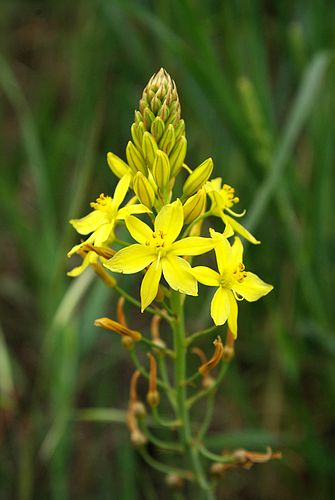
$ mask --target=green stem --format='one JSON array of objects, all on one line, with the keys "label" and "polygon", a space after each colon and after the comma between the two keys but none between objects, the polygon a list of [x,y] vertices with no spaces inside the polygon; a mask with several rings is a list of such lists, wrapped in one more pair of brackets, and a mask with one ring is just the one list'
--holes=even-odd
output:
[{"label": "green stem", "polygon": [[[123,289],[117,285],[113,287],[118,293],[131,303],[137,307],[141,309],[141,304],[138,300],[133,297]],[[160,316],[165,319],[169,322],[171,322],[171,319],[168,314],[158,309],[153,308],[151,307],[147,307],[144,311],[151,313],[151,314]]]},{"label": "green stem", "polygon": [[216,389],[221,382],[225,375],[229,364],[228,362],[223,362],[220,369],[219,373],[216,379],[214,384],[210,387],[202,390],[198,392],[187,401],[187,407],[190,408],[200,399],[215,392]]},{"label": "green stem", "polygon": [[138,449],[143,459],[153,468],[165,474],[174,474],[180,477],[188,480],[192,480],[192,475],[191,471],[184,470],[176,468],[170,466],[160,462],[150,456],[147,451],[145,447],[142,447]]},{"label": "green stem", "polygon": [[199,338],[203,337],[202,336],[210,334],[215,331],[219,328],[217,325],[214,325],[206,329],[196,332],[189,336],[186,340],[187,346],[188,346],[192,343]]},{"label": "green stem", "polygon": [[214,499],[213,493],[207,481],[199,455],[199,453],[193,441],[190,420],[189,410],[187,404],[187,388],[185,384],[186,376],[186,355],[187,351],[186,342],[184,314],[183,301],[183,296],[177,292],[173,292],[171,296],[171,305],[175,315],[175,319],[172,323],[175,355],[175,381],[177,400],[177,407],[178,415],[182,425],[179,430],[181,442],[185,449],[194,473],[195,479],[202,490],[205,499],[210,500]]}]

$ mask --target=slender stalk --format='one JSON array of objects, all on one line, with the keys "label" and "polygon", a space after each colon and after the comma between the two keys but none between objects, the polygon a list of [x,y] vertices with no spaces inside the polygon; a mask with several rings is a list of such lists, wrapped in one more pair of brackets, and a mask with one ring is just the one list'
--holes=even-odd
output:
[{"label": "slender stalk", "polygon": [[206,478],[198,451],[193,440],[192,435],[189,410],[187,404],[187,388],[185,384],[186,376],[186,355],[187,351],[186,342],[184,314],[183,301],[183,296],[175,291],[171,296],[171,305],[175,315],[175,319],[172,323],[174,341],[175,359],[175,381],[177,401],[177,412],[182,425],[179,430],[181,443],[185,447],[186,453],[192,468],[196,481],[201,488],[203,493],[203,498],[207,500],[213,500],[214,496]]},{"label": "slender stalk", "polygon": [[[141,309],[141,303],[118,285],[114,286],[115,291],[119,293],[122,296],[128,301],[137,307]],[[171,319],[167,313],[155,308],[150,307],[146,307],[145,311],[151,313],[151,314],[160,316],[165,319],[169,322],[171,322]]]}]

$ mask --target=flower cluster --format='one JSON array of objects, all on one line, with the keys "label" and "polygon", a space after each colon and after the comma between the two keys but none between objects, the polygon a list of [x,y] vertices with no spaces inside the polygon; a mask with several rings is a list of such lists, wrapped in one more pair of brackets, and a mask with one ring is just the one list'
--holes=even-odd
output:
[{"label": "flower cluster", "polygon": [[[232,335],[237,336],[238,300],[256,301],[274,288],[263,281],[256,275],[246,270],[243,261],[243,245],[239,235],[256,245],[260,242],[236,220],[246,212],[236,213],[233,209],[239,200],[233,187],[223,183],[221,178],[211,179],[214,163],[210,157],[192,170],[185,162],[187,144],[184,121],[180,117],[180,104],[175,84],[165,70],[161,70],[152,77],[144,90],[131,130],[132,139],[126,147],[126,162],[112,153],[107,154],[108,166],[119,179],[113,197],[101,194],[91,206],[93,210],[83,218],[69,221],[78,233],[89,237],[70,250],[69,256],[77,253],[83,257],[83,263],[68,274],[75,277],[89,265],[103,264],[105,272],[129,274],[142,273],[140,292],[142,313],[160,295],[168,294],[170,289],[192,296],[198,295],[198,282],[214,289],[211,305],[211,315],[216,326],[227,322]],[[214,251],[216,258],[216,268],[193,265],[193,257]],[[134,242],[125,242],[117,239],[118,224],[124,225]],[[221,233],[213,229],[204,229],[204,219],[212,220],[217,219],[216,228],[221,227]]]}]

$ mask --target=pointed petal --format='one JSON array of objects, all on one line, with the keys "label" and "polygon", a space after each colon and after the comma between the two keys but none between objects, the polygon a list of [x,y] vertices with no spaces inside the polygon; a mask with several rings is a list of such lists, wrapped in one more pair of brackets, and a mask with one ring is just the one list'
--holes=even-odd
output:
[{"label": "pointed petal", "polygon": [[222,325],[226,322],[229,315],[230,309],[230,303],[227,291],[223,288],[219,287],[215,293],[211,303],[211,315],[215,325]]},{"label": "pointed petal", "polygon": [[84,258],[81,265],[74,268],[66,274],[71,277],[76,277],[80,275],[90,264],[97,261],[98,259],[98,255],[93,252],[88,252],[86,256]]},{"label": "pointed petal", "polygon": [[142,281],[140,293],[141,295],[141,311],[143,312],[145,308],[149,306],[155,298],[157,294],[159,284],[162,273],[162,267],[160,262],[157,267],[156,262],[153,262],[148,269]]},{"label": "pointed petal", "polygon": [[90,233],[94,231],[101,225],[109,221],[108,220],[107,214],[99,210],[94,210],[87,215],[82,218],[78,219],[73,219],[69,221],[71,225],[75,228],[78,233],[85,235]]},{"label": "pointed petal", "polygon": [[152,211],[148,208],[141,204],[129,204],[124,207],[118,210],[118,212],[116,218],[118,220],[122,220],[129,216],[129,215],[136,214],[149,213]]},{"label": "pointed petal", "polygon": [[203,266],[197,266],[191,269],[192,274],[197,280],[199,282],[205,285],[210,286],[214,286],[218,287],[220,283],[220,275],[215,271],[207,267]]},{"label": "pointed petal", "polygon": [[142,270],[150,264],[156,259],[156,254],[152,250],[147,247],[137,244],[135,244],[128,247],[124,248],[119,251],[110,259],[104,264],[105,267],[112,271],[126,274],[130,274],[138,272]]},{"label": "pointed petal", "polygon": [[127,193],[130,183],[131,179],[131,175],[126,175],[121,178],[116,187],[114,193],[113,200],[115,208],[118,209],[121,204],[123,201]]},{"label": "pointed petal", "polygon": [[229,264],[231,259],[232,251],[231,246],[228,240],[224,236],[224,234],[218,233],[212,229],[210,229],[210,234],[215,244],[214,251],[215,249],[216,258],[219,272],[222,274]]},{"label": "pointed petal", "polygon": [[114,228],[114,221],[111,223],[103,224],[93,233],[92,238],[93,241],[95,246],[100,246],[108,240],[109,240]]},{"label": "pointed petal", "polygon": [[230,311],[228,317],[228,326],[233,335],[236,340],[237,336],[237,327],[238,309],[237,302],[232,292],[230,291],[229,291],[227,292],[228,296],[230,305]]},{"label": "pointed petal", "polygon": [[263,296],[267,295],[273,288],[273,286],[266,283],[262,280],[255,274],[247,271],[246,276],[241,283],[234,284],[233,290],[250,302],[256,301]]},{"label": "pointed petal", "polygon": [[226,214],[224,214],[222,218],[222,219],[226,224],[230,224],[234,231],[238,233],[253,244],[260,244],[260,241],[255,238],[250,232],[234,219]]},{"label": "pointed petal", "polygon": [[243,250],[244,250],[242,242],[241,242],[240,238],[236,237],[235,237],[233,245],[231,247],[231,260],[230,265],[234,267],[240,263],[243,263]]},{"label": "pointed petal", "polygon": [[162,259],[162,265],[164,277],[167,282],[171,288],[185,294],[196,296],[198,292],[196,279],[192,276],[191,271],[191,267],[189,263],[184,259],[180,257],[173,255],[168,254],[167,256]]},{"label": "pointed petal", "polygon": [[149,226],[139,219],[133,216],[126,217],[126,225],[129,232],[134,239],[139,243],[145,245],[147,241],[151,241],[153,232]]},{"label": "pointed petal", "polygon": [[171,247],[170,252],[175,255],[200,255],[209,251],[216,245],[212,238],[199,237],[193,236],[195,237],[190,237],[184,238],[173,243]]},{"label": "pointed petal", "polygon": [[155,220],[155,232],[163,232],[168,243],[171,243],[176,240],[183,226],[184,218],[182,205],[179,199],[171,204],[165,205],[160,211],[157,216]]}]

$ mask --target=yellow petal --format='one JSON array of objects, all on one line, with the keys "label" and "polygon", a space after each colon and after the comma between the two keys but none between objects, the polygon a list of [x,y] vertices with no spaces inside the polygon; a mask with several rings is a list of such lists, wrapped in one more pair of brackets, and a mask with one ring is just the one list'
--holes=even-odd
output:
[{"label": "yellow petal", "polygon": [[215,249],[216,258],[219,272],[222,274],[229,264],[231,259],[232,251],[231,246],[228,240],[224,236],[224,234],[218,233],[212,229],[210,229],[210,234],[215,244],[214,251]]},{"label": "yellow petal", "polygon": [[240,263],[243,263],[243,245],[240,239],[241,238],[235,237],[233,245],[231,247],[231,259],[230,264],[233,268],[234,267]]},{"label": "yellow petal", "polygon": [[256,301],[263,296],[267,295],[273,288],[273,286],[266,283],[262,280],[255,274],[247,271],[246,276],[241,283],[234,284],[233,290],[250,302]]},{"label": "yellow petal", "polygon": [[165,236],[167,243],[171,243],[176,240],[183,226],[184,217],[183,214],[183,208],[181,203],[179,199],[172,203],[173,204],[168,204],[163,207],[158,214],[155,220],[155,232],[163,232]]},{"label": "yellow petal", "polygon": [[228,294],[230,305],[230,310],[228,318],[228,324],[229,328],[233,335],[236,340],[237,336],[237,327],[238,309],[237,302],[232,292],[228,290]]},{"label": "yellow petal", "polygon": [[157,294],[159,284],[162,272],[162,267],[160,263],[156,266],[157,262],[153,262],[148,269],[142,281],[140,293],[141,295],[141,307],[142,313],[145,308],[149,306],[155,298]]},{"label": "yellow petal", "polygon": [[203,266],[197,266],[193,268],[192,269],[192,275],[201,283],[208,286],[219,286],[220,282],[220,275],[215,271],[207,267]]},{"label": "yellow petal", "polygon": [[85,235],[90,233],[94,231],[101,225],[108,222],[107,214],[99,210],[94,210],[87,215],[82,218],[78,219],[73,219],[69,221],[71,225],[75,228],[78,233]]},{"label": "yellow petal", "polygon": [[100,246],[104,243],[109,239],[114,228],[114,220],[113,222],[101,225],[93,234],[92,237],[92,241],[94,241],[94,245],[96,246]]},{"label": "yellow petal", "polygon": [[253,244],[260,244],[260,241],[255,238],[250,232],[234,219],[226,214],[223,214],[222,219],[226,224],[230,224],[234,231],[238,233]]},{"label": "yellow petal", "polygon": [[129,216],[126,220],[126,225],[129,232],[134,239],[139,243],[144,244],[149,240],[151,240],[153,232],[149,226],[142,221],[137,218],[133,216]]},{"label": "yellow petal", "polygon": [[128,247],[124,248],[119,251],[110,259],[103,265],[112,271],[126,274],[130,274],[138,272],[142,270],[150,264],[156,259],[156,254],[152,250],[147,247],[137,244],[135,244]]},{"label": "yellow petal", "polygon": [[98,255],[93,252],[88,252],[84,258],[81,265],[74,268],[66,274],[71,277],[76,277],[80,275],[90,264],[97,261],[98,257]]},{"label": "yellow petal", "polygon": [[130,183],[131,179],[131,175],[124,175],[118,183],[115,189],[113,199],[114,205],[117,210],[123,201],[127,193]]},{"label": "yellow petal", "polygon": [[164,277],[165,279],[172,289],[190,295],[196,296],[198,292],[196,279],[192,276],[191,271],[191,267],[189,263],[184,259],[180,257],[173,255],[168,254],[167,256],[162,259],[162,265]]},{"label": "yellow petal", "polygon": [[117,220],[121,220],[124,219],[130,215],[135,214],[150,213],[151,211],[149,208],[139,203],[137,204],[130,204],[118,210],[118,212],[116,218]]},{"label": "yellow petal", "polygon": [[209,251],[215,246],[215,242],[211,238],[199,237],[187,237],[173,243],[171,247],[170,252],[176,255],[200,255]]},{"label": "yellow petal", "polygon": [[211,303],[211,315],[215,325],[222,325],[226,322],[230,312],[230,303],[228,294],[226,290],[220,287],[219,287],[215,293]]}]

